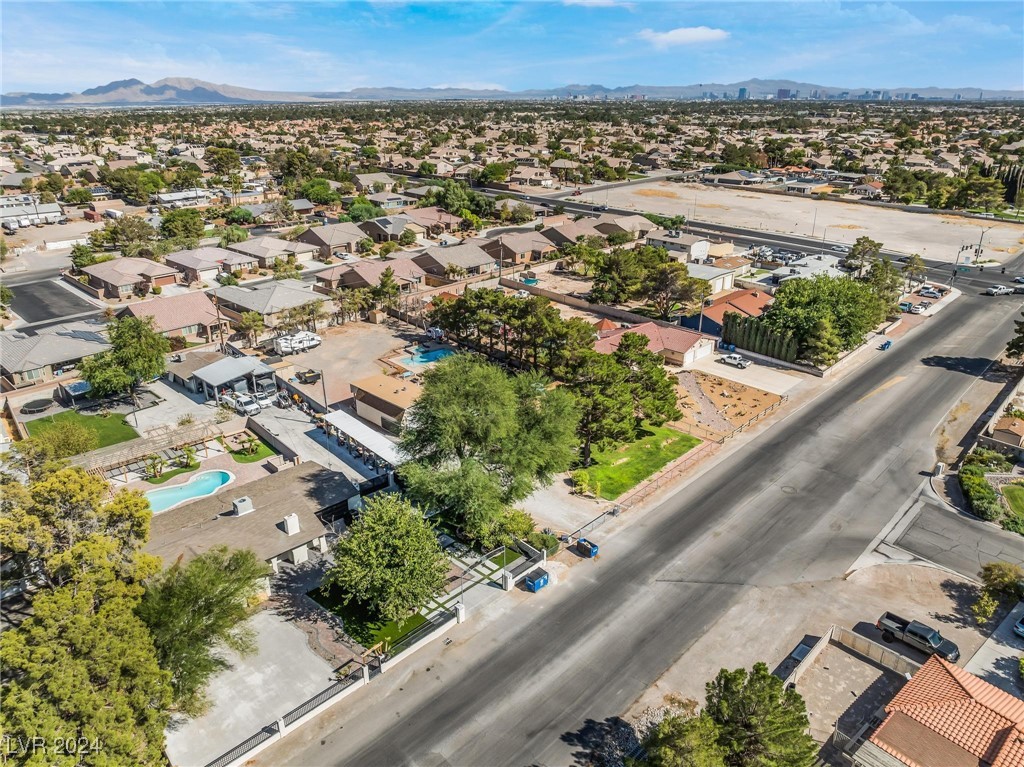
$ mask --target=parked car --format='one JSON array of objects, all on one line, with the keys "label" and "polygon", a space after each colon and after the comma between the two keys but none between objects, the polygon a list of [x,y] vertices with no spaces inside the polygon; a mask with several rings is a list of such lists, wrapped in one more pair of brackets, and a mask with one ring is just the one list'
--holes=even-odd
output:
[{"label": "parked car", "polygon": [[930,298],[938,299],[942,297],[940,293],[936,290],[929,288],[923,288],[918,291],[918,295],[923,297]]},{"label": "parked car", "polygon": [[1012,629],[1014,634],[1023,638],[1024,638],[1024,614],[1017,621],[1014,625]]},{"label": "parked car", "polygon": [[918,621],[908,620],[889,612],[885,612],[876,622],[876,626],[882,633],[883,639],[888,642],[898,639],[928,654],[936,654],[953,664],[960,658],[960,652],[958,646],[950,640],[943,638],[938,631]]},{"label": "parked car", "polygon": [[835,246],[831,246],[830,250],[837,253],[847,253],[851,250],[846,246],[842,246],[839,245]]},{"label": "parked car", "polygon": [[1015,278],[1014,277],[1014,282],[1017,283],[1024,283],[1024,276],[1019,276]]},{"label": "parked car", "polygon": [[920,303],[911,307],[909,311],[910,313],[915,315],[919,315],[924,313],[925,309]]},{"label": "parked car", "polygon": [[1019,284],[1014,286],[1013,291],[1016,294],[1024,293],[1024,284]]},{"label": "parked car", "polygon": [[741,369],[747,368],[752,362],[738,354],[730,354],[719,358],[722,363],[734,366]]},{"label": "parked car", "polygon": [[1013,289],[1002,285],[993,285],[986,290],[986,294],[992,296],[998,296],[1013,294]]},{"label": "parked car", "polygon": [[905,312],[910,312],[914,307],[914,303],[907,301],[905,302],[900,302],[899,307],[900,311]]},{"label": "parked car", "polygon": [[261,412],[261,408],[256,399],[247,394],[240,393],[235,395],[225,395],[222,400],[234,407],[235,411],[240,415],[254,416]]}]

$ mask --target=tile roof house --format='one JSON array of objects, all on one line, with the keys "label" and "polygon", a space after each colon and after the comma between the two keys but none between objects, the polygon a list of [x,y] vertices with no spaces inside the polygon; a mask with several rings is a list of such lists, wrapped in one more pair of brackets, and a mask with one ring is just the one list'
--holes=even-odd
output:
[{"label": "tile roof house", "polygon": [[493,272],[497,267],[495,259],[477,245],[469,243],[442,247],[429,247],[421,254],[414,257],[413,261],[422,268],[426,274],[441,277],[448,276],[451,270],[460,270],[468,276],[473,276]]},{"label": "tile roof house", "polygon": [[303,242],[293,242],[269,236],[260,236],[241,242],[228,245],[228,249],[234,252],[256,258],[261,268],[269,268],[279,261],[286,261],[293,257],[295,262],[302,263],[312,260],[319,252],[319,247]]},{"label": "tile roof house", "polygon": [[999,689],[959,667],[933,655],[885,707],[885,719],[853,755],[854,767],[1019,767],[1024,764],[1024,700]]},{"label": "tile roof house", "polygon": [[367,196],[368,200],[375,205],[386,211],[391,211],[400,210],[415,203],[413,198],[391,192],[382,192],[372,194]]},{"label": "tile roof house", "polygon": [[354,183],[357,191],[362,192],[369,190],[373,190],[376,185],[382,185],[384,189],[388,190],[392,188],[394,181],[391,177],[384,173],[369,173],[367,174],[356,174]]},{"label": "tile roof house", "polygon": [[512,265],[542,261],[553,254],[557,253],[557,249],[550,239],[539,232],[525,232],[521,233],[504,234],[484,244],[481,248],[496,260],[500,260],[505,265]]},{"label": "tile roof house", "polygon": [[193,292],[174,296],[163,296],[127,306],[118,313],[118,317],[130,316],[141,318],[152,317],[154,329],[166,337],[182,337],[190,341],[200,340],[208,342],[214,340],[220,327],[227,331],[228,320],[218,315],[217,309],[206,292]]},{"label": "tile roof house", "polygon": [[402,214],[372,219],[359,223],[358,228],[364,232],[365,236],[377,243],[392,241],[397,241],[406,228],[410,227],[419,234],[427,232],[425,228],[415,223],[413,219],[406,215]]},{"label": "tile roof house", "polygon": [[461,226],[464,220],[460,217],[449,213],[435,206],[421,208],[415,208],[405,211],[404,215],[424,228],[431,234],[457,231]]},{"label": "tile roof house", "polygon": [[143,258],[120,257],[104,262],[83,267],[81,271],[88,276],[90,286],[100,291],[103,296],[110,298],[125,298],[135,294],[146,295],[154,287],[161,287],[177,283],[182,275],[174,266],[160,263]]},{"label": "tile roof house", "polygon": [[604,234],[599,231],[585,218],[577,222],[570,221],[556,226],[549,226],[541,231],[541,235],[550,240],[556,247],[577,242],[580,238],[595,237],[604,238]]},{"label": "tile roof house", "polygon": [[423,282],[425,271],[411,258],[397,258],[385,261],[377,259],[364,259],[354,263],[342,264],[320,272],[315,275],[317,292],[326,293],[336,289],[371,288],[378,284],[383,273],[390,268],[402,292],[410,292]]},{"label": "tile roof house", "polygon": [[635,238],[642,238],[657,228],[655,224],[645,217],[639,214],[623,215],[615,213],[604,213],[594,223],[595,228],[606,235],[623,232],[631,234]]},{"label": "tile roof house", "polygon": [[704,307],[702,320],[699,311],[681,320],[682,326],[717,336],[721,336],[724,323],[724,315],[729,312],[737,313],[743,316],[760,317],[772,302],[772,297],[762,290],[747,289],[732,292],[717,299],[710,305]]},{"label": "tile roof house", "polygon": [[713,353],[713,341],[694,331],[677,327],[660,325],[653,322],[646,322],[627,328],[619,327],[609,331],[598,331],[599,337],[594,346],[595,351],[605,354],[613,353],[626,333],[633,333],[646,336],[649,340],[648,349],[662,356],[668,365],[685,366]]},{"label": "tile roof house", "polygon": [[[358,491],[342,473],[330,470],[314,462],[305,462],[167,512],[153,516],[147,552],[160,557],[166,566],[178,560],[186,562],[218,546],[251,549],[276,572],[281,561],[299,564],[307,561],[310,549],[325,552],[328,529],[324,521],[347,511],[349,499],[358,496]],[[233,501],[244,498],[248,501],[233,506]]]},{"label": "tile roof house", "polygon": [[999,419],[992,428],[992,439],[1019,448],[1024,446],[1024,420],[1011,416],[1004,416]]},{"label": "tile roof house", "polygon": [[77,374],[77,365],[84,359],[109,349],[110,345],[106,333],[106,323],[98,320],[86,320],[53,326],[34,331],[9,330],[0,332],[0,382],[4,391],[61,379],[71,379]]},{"label": "tile roof house", "polygon": [[368,236],[352,222],[342,222],[308,229],[300,234],[296,239],[300,242],[317,246],[319,250],[319,257],[324,260],[330,257],[355,253],[357,243]]},{"label": "tile roof house", "polygon": [[220,247],[201,247],[196,249],[179,251],[165,257],[166,263],[179,269],[183,273],[185,283],[202,282],[213,283],[221,272],[242,271],[254,271],[258,266],[258,261],[254,256],[237,253]]},{"label": "tile roof house", "polygon": [[227,286],[219,288],[213,296],[224,316],[232,323],[239,322],[242,313],[253,311],[262,315],[266,327],[271,328],[275,327],[282,311],[309,303],[323,298],[313,293],[310,286],[296,280],[282,280],[251,288],[236,286]]}]

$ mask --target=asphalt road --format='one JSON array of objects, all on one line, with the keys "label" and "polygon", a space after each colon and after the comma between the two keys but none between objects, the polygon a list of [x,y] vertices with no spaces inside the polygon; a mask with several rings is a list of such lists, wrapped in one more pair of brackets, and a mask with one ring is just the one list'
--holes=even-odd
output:
[{"label": "asphalt road", "polygon": [[[932,431],[974,379],[974,360],[994,358],[1009,338],[1020,301],[1001,305],[967,294],[886,352],[868,350],[869,362],[828,387],[817,399],[734,449],[722,461],[648,511],[633,510],[614,534],[604,530],[600,561],[579,562],[562,581],[489,621],[470,622],[453,630],[454,645],[432,647],[271,748],[254,761],[263,765],[489,765],[562,765],[586,762],[586,750],[605,722],[619,715],[749,588],[839,578],[915,490],[935,461]],[[735,642],[757,642],[737,624]]]}]

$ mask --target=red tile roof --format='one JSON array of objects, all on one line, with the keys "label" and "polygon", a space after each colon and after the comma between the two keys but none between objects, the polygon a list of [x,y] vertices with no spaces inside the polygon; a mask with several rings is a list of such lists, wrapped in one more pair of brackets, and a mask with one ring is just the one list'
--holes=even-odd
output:
[{"label": "red tile roof", "polygon": [[1024,702],[937,656],[932,656],[886,707],[887,718],[870,738],[872,743],[911,767],[1024,767]]},{"label": "red tile roof", "polygon": [[636,333],[646,336],[649,340],[648,349],[656,353],[667,350],[679,353],[684,353],[698,343],[703,335],[694,331],[676,327],[664,327],[651,322],[637,325],[631,328],[618,328],[613,332],[605,334],[596,342],[594,348],[597,352],[610,354],[616,350],[624,333]]},{"label": "red tile roof", "polygon": [[739,290],[715,300],[712,306],[705,307],[704,316],[720,325],[723,323],[725,313],[732,312],[747,316],[758,317],[763,313],[772,302],[772,297],[762,290]]}]

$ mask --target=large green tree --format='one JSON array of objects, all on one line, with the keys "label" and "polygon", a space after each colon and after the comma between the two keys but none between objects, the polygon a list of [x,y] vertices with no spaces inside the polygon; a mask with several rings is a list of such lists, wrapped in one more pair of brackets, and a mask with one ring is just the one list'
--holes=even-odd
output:
[{"label": "large green tree", "polygon": [[847,265],[855,271],[858,277],[873,263],[878,260],[883,244],[866,236],[861,236],[856,240],[849,253],[846,259]]},{"label": "large green tree", "polygon": [[891,312],[896,310],[900,298],[903,276],[899,269],[894,265],[888,255],[871,263],[866,275],[865,280],[879,299],[886,311]]},{"label": "large green tree", "polygon": [[134,393],[134,388],[141,382],[151,380],[161,375],[166,369],[166,355],[170,350],[169,340],[154,330],[152,318],[137,318],[128,316],[115,319],[108,324],[107,330],[112,348],[85,360],[81,369],[82,376],[99,396],[104,396],[120,392]]},{"label": "large green tree", "polygon": [[165,238],[188,238],[197,239],[203,236],[205,224],[202,216],[199,211],[193,208],[168,211],[163,215],[160,225],[160,234]]},{"label": "large green tree", "polygon": [[721,670],[715,679],[707,684],[705,714],[717,725],[719,745],[725,750],[725,763],[731,767],[812,767],[819,749],[807,731],[809,724],[804,700],[796,690],[785,687],[783,680],[772,674],[764,663],[756,663],[752,669]]},{"label": "large green tree", "polygon": [[718,742],[719,730],[715,722],[707,714],[675,713],[666,716],[658,723],[645,744],[647,753],[646,766],[651,767],[725,767],[725,750]]},{"label": "large green tree", "polygon": [[137,613],[149,629],[161,668],[169,672],[175,707],[191,715],[199,715],[206,707],[205,689],[211,677],[230,666],[221,653],[225,648],[244,654],[254,651],[253,637],[245,623],[251,613],[253,602],[269,572],[267,566],[250,550],[229,550],[225,547],[217,547],[196,557],[184,565],[178,561],[149,582]]},{"label": "large green tree", "polygon": [[382,494],[369,499],[348,533],[337,540],[333,550],[335,565],[326,573],[322,589],[336,587],[346,604],[353,600],[376,617],[385,620],[401,620],[412,614],[443,587],[449,563],[439,544],[436,534],[420,512],[407,500],[397,494]]},{"label": "large green tree", "polygon": [[204,161],[216,175],[226,177],[242,168],[239,154],[235,149],[216,147],[208,147],[204,155]]},{"label": "large green tree", "polygon": [[578,430],[581,443],[580,454],[581,462],[585,465],[590,464],[593,447],[630,440],[635,432],[635,404],[632,390],[627,379],[627,370],[610,356],[592,351],[584,351],[577,356],[571,381],[566,385],[576,398],[580,409],[580,417]]},{"label": "large green tree", "polygon": [[[90,579],[36,594],[31,616],[16,628],[5,630],[0,637],[0,661],[4,669],[3,701],[0,710],[0,729],[5,735],[4,749],[17,763],[37,767],[107,767],[111,765],[164,765],[163,744],[171,697],[170,674],[159,667],[153,643],[144,623],[136,616],[137,593],[123,587],[99,587]],[[19,740],[29,742],[39,737],[52,746],[56,739],[80,739],[90,746],[82,751],[63,754],[50,749],[11,754]]]},{"label": "large green tree", "polygon": [[611,358],[625,370],[625,384],[629,389],[637,428],[644,420],[658,426],[679,416],[676,382],[666,373],[661,357],[648,349],[649,339],[645,335],[627,332],[623,334]]},{"label": "large green tree", "polygon": [[672,261],[660,264],[652,271],[648,273],[644,289],[645,296],[662,320],[669,320],[676,313],[702,296],[702,288],[708,284],[703,281],[690,278],[686,264]]}]

